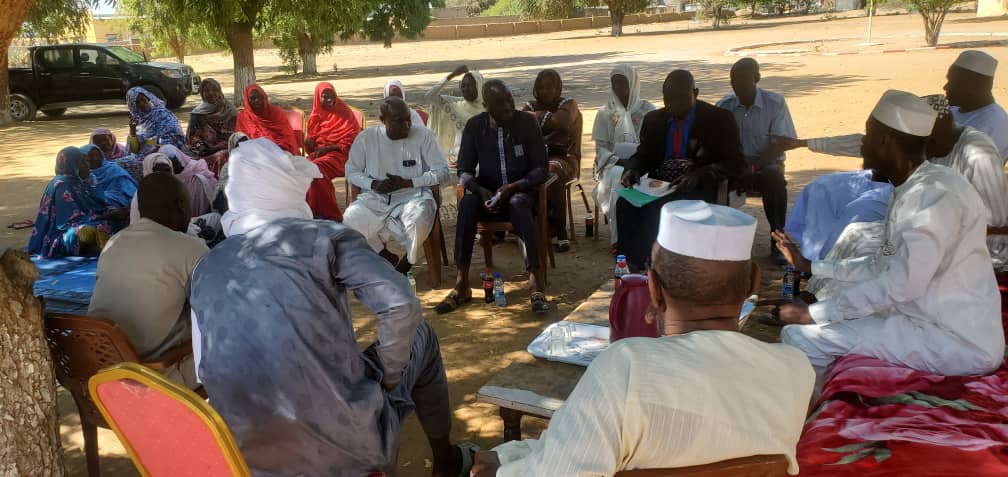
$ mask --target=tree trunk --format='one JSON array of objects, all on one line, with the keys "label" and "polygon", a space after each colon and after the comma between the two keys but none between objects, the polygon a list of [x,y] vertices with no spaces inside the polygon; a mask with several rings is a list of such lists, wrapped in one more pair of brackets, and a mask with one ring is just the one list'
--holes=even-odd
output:
[{"label": "tree trunk", "polygon": [[168,33],[168,44],[174,57],[175,57],[178,63],[184,63],[184,60],[187,49],[188,40],[184,35],[180,35],[172,29]]},{"label": "tree trunk", "polygon": [[623,35],[623,28],[625,17],[625,12],[618,9],[614,11],[610,9],[610,14],[612,22],[611,32],[612,36],[619,37]]},{"label": "tree trunk", "polygon": [[929,12],[919,11],[919,12],[923,19],[925,28],[925,36],[926,44],[931,47],[937,46],[944,19],[948,10],[945,9],[940,11],[933,11]]},{"label": "tree trunk", "polygon": [[9,96],[8,61],[7,55],[11,43],[33,4],[35,0],[0,0],[0,11],[6,13],[0,17],[0,55],[2,59],[0,63],[0,126],[10,122],[9,111]]},{"label": "tree trunk", "polygon": [[4,304],[0,309],[0,404],[0,420],[4,421],[0,428],[0,475],[59,477],[67,475],[62,461],[61,442],[59,432],[54,370],[43,329],[42,310],[40,303],[33,295],[33,285],[38,276],[37,270],[25,253],[8,249],[0,259],[0,301]]},{"label": "tree trunk", "polygon": [[302,62],[302,72],[306,75],[318,75],[317,60],[317,55],[321,42],[316,38],[306,33],[300,32],[297,35],[299,52]]},{"label": "tree trunk", "polygon": [[234,103],[241,106],[243,102],[243,92],[248,85],[255,83],[255,71],[252,28],[252,24],[232,24],[227,28],[225,33],[227,42],[232,52],[234,71]]},{"label": "tree trunk", "polygon": [[721,16],[721,7],[715,7],[712,12],[713,16],[713,20],[712,27],[713,30],[717,30],[720,28]]}]

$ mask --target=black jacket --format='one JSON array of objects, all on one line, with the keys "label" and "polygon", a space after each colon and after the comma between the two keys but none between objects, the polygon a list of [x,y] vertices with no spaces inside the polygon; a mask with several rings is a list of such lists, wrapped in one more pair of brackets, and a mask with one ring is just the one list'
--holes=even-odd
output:
[{"label": "black jacket", "polygon": [[[737,125],[731,112],[702,101],[695,101],[694,123],[691,128],[686,157],[694,159],[699,167],[705,167],[712,177],[727,179],[732,182],[743,174],[745,163]],[[648,112],[643,121],[640,136],[641,141],[636,154],[627,160],[626,168],[638,170],[642,175],[655,171],[664,159],[671,114],[663,108]]]}]

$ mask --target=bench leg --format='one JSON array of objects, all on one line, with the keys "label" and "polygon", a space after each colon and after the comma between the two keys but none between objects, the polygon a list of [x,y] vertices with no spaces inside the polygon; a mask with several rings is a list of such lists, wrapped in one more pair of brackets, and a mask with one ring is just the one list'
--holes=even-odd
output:
[{"label": "bench leg", "polygon": [[521,421],[523,414],[522,412],[515,410],[501,407],[499,413],[504,425],[503,437],[505,442],[513,441],[522,439],[521,428]]}]

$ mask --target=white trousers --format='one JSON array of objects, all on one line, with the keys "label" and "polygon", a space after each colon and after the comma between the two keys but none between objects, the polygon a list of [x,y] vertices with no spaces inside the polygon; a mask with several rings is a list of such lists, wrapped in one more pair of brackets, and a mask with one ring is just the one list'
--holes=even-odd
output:
[{"label": "white trousers", "polygon": [[388,205],[375,203],[375,201],[357,199],[345,210],[343,223],[364,235],[371,247],[376,251],[381,251],[391,238],[398,242],[407,252],[407,259],[412,264],[416,264],[423,255],[423,245],[432,229],[437,211],[434,199],[428,196],[422,196],[397,204]]}]

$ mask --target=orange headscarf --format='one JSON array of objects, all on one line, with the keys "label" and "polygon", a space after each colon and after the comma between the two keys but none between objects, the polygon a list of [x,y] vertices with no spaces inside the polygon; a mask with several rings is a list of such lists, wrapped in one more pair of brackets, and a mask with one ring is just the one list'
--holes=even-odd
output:
[{"label": "orange headscarf", "polygon": [[[237,132],[243,132],[251,139],[264,137],[272,141],[291,154],[300,155],[301,145],[288,120],[286,112],[282,109],[269,103],[268,95],[258,84],[251,84],[244,89],[244,103],[246,107],[239,112],[235,128]],[[264,107],[261,115],[255,113],[249,106],[249,96],[252,91],[258,91],[264,98]]]},{"label": "orange headscarf", "polygon": [[322,82],[316,86],[312,109],[307,126],[307,137],[315,139],[317,146],[334,145],[338,144],[344,145],[347,151],[361,129],[361,125],[351,109],[336,94],[336,100],[332,109],[327,109],[322,106],[322,95],[324,91],[331,90],[335,96],[335,88],[328,82]]}]

